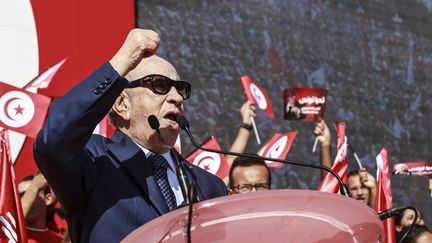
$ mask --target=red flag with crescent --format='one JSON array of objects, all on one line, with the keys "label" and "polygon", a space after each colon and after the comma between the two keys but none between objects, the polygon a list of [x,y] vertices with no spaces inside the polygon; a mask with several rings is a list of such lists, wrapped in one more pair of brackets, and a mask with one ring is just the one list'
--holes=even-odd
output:
[{"label": "red flag with crescent", "polygon": [[0,126],[26,135],[30,137],[35,137],[43,125],[50,102],[50,98],[39,94],[35,94],[19,88],[0,82]]},{"label": "red flag with crescent", "polygon": [[[227,163],[224,155],[216,153],[209,152],[198,149],[194,151],[188,156],[187,156],[186,160],[195,165],[217,176],[222,179],[228,176],[229,171],[229,167]],[[203,147],[211,149],[220,150],[221,149],[215,138],[212,136],[200,145]]]},{"label": "red flag with crescent", "polygon": [[[281,134],[277,133],[273,134],[273,135],[263,147],[258,151],[258,155],[261,156],[278,159],[285,159],[292,145],[294,140],[298,133],[297,131],[292,131],[294,132],[289,132]],[[274,162],[270,161],[266,161],[266,164],[270,167],[280,168],[284,164],[282,163]]]},{"label": "red flag with crescent", "polygon": [[257,105],[259,109],[263,111],[273,119],[274,119],[274,114],[272,108],[271,102],[265,90],[254,82],[249,76],[242,76],[240,79],[245,94],[247,98],[251,103]]},{"label": "red flag with crescent", "polygon": [[[378,212],[386,210],[392,208],[392,195],[390,173],[389,169],[388,156],[388,152],[384,147],[376,157],[377,169],[377,184],[376,201],[375,210]],[[385,243],[391,243],[396,242],[394,221],[392,217],[383,221],[384,226],[385,238]]]},{"label": "red flag with crescent", "polygon": [[17,190],[13,166],[10,155],[9,140],[6,129],[0,129],[0,148],[1,152],[0,169],[1,172],[0,177],[0,226],[0,242],[27,242],[25,223],[21,206],[20,197]]},{"label": "red flag with crescent", "polygon": [[[345,122],[336,122],[337,134],[337,153],[334,164],[331,169],[335,171],[342,179],[345,184],[347,182],[348,166],[347,152],[348,144],[347,138],[345,134],[345,126],[346,128]],[[319,186],[317,190],[325,192],[338,193],[340,192],[340,187],[339,183],[335,177],[328,172]]]}]

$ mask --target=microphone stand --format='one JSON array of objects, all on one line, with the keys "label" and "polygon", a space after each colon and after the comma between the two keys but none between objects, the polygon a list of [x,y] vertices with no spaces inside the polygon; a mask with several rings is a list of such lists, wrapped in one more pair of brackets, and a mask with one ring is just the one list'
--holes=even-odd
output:
[{"label": "microphone stand", "polygon": [[247,154],[216,150],[205,148],[201,146],[196,142],[191,133],[189,127],[189,123],[184,116],[180,116],[177,122],[180,126],[181,129],[185,131],[193,144],[198,148],[202,150],[210,152],[219,153],[236,156],[245,157],[262,160],[267,160],[286,164],[290,164],[305,167],[310,167],[319,169],[324,170],[330,173],[336,178],[340,185],[340,190],[342,195],[346,196],[351,197],[351,194],[347,186],[343,182],[339,175],[331,169],[325,166],[319,165],[321,164],[303,163],[297,162],[271,158],[258,156],[259,155]]},{"label": "microphone stand", "polygon": [[192,181],[189,185],[189,192],[191,192],[187,195],[189,196],[188,201],[190,202],[188,205],[188,214],[187,227],[186,234],[187,242],[190,243],[191,243],[191,230],[193,214],[193,203],[194,199],[196,196],[196,188],[193,182]]},{"label": "microphone stand", "polygon": [[[189,204],[191,202],[190,199],[187,180],[187,177],[180,162],[180,156],[177,152],[172,149],[170,149],[170,153],[176,166],[176,175],[179,182],[182,193],[184,200],[181,205],[180,205],[176,208],[182,207]],[[150,115],[148,118],[148,122],[150,126],[153,130],[155,130],[157,136],[161,141],[163,147],[165,144],[165,142],[163,138],[159,129],[160,125],[159,121],[155,115]]]},{"label": "microphone stand", "polygon": [[175,150],[174,152],[172,148],[170,151],[171,156],[173,159],[176,165],[176,172],[180,185],[181,190],[184,198],[184,200],[181,205],[178,206],[180,207],[183,205],[189,205],[194,200],[192,196],[192,200],[191,202],[190,192],[187,181],[187,177],[183,170],[183,169],[180,162],[179,156]]}]

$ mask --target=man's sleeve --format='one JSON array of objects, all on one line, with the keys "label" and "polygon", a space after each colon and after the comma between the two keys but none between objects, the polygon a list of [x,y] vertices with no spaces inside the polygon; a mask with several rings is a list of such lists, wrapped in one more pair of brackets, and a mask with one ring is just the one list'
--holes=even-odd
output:
[{"label": "man's sleeve", "polygon": [[109,111],[115,100],[125,87],[128,81],[118,75],[118,74],[107,61],[93,73],[56,101],[52,106],[43,128],[39,133],[34,144],[34,157],[38,166],[60,199],[64,199],[62,203],[80,199],[81,195],[86,191],[92,187],[94,179],[97,177],[97,171],[92,157],[85,147],[95,127]]}]

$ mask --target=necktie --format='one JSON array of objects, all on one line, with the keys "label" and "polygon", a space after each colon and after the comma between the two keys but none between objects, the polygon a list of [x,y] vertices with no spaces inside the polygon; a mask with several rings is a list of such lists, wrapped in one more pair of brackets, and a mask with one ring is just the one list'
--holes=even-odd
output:
[{"label": "necktie", "polygon": [[176,199],[174,194],[169,183],[167,174],[168,162],[163,156],[159,155],[152,155],[148,158],[153,164],[153,165],[156,181],[159,187],[167,205],[170,210],[177,206]]}]

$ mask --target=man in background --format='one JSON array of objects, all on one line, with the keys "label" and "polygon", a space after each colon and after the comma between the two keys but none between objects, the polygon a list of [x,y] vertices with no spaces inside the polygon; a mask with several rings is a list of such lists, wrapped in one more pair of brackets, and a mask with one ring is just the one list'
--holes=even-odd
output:
[{"label": "man in background", "polygon": [[56,198],[44,177],[39,171],[35,176],[26,176],[18,185],[18,191],[21,197],[21,202],[23,210],[23,215],[25,220],[28,242],[31,243],[38,243],[49,242],[51,243],[62,242],[63,238],[62,234],[53,231],[49,229],[48,224],[53,220],[54,214],[54,205],[56,202]]},{"label": "man in background", "polygon": [[271,189],[271,175],[269,167],[266,164],[264,160],[254,159],[253,158],[237,157],[232,164],[229,174],[229,192],[232,194],[245,193],[261,191],[266,191]]}]

